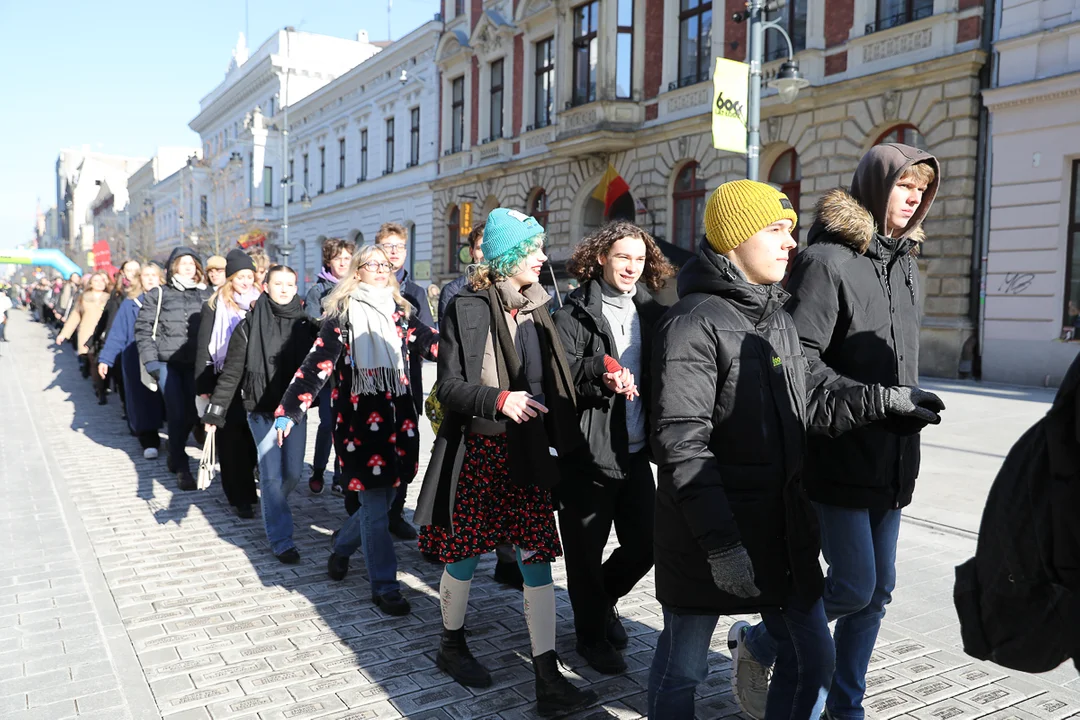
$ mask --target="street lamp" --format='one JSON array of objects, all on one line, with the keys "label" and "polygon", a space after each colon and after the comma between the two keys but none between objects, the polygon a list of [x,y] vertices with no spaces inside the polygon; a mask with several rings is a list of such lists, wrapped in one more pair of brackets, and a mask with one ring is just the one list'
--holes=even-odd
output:
[{"label": "street lamp", "polygon": [[782,26],[780,19],[764,22],[765,13],[778,11],[785,6],[787,0],[748,0],[746,11],[733,13],[733,22],[739,23],[749,20],[748,37],[748,57],[750,66],[747,111],[747,179],[757,180],[759,172],[760,148],[760,102],[762,67],[764,60],[764,37],[766,29],[778,30],[788,44],[788,59],[782,65],[776,77],[768,82],[768,87],[776,89],[781,100],[786,104],[793,102],[801,89],[810,85],[809,81],[800,75],[798,63],[794,58],[793,45],[789,36]]},{"label": "street lamp", "polygon": [[301,200],[301,205],[305,210],[310,209],[312,205],[312,201],[305,188],[305,190],[302,195]]}]

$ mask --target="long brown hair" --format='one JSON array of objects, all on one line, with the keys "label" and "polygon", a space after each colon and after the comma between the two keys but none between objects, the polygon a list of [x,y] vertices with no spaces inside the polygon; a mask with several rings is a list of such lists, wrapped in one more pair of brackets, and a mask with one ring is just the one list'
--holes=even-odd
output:
[{"label": "long brown hair", "polygon": [[674,275],[677,269],[667,260],[650,234],[643,229],[627,221],[617,220],[604,225],[585,237],[576,247],[567,263],[567,271],[578,279],[582,285],[594,279],[601,279],[603,270],[598,258],[606,257],[613,245],[621,239],[627,238],[640,239],[646,246],[646,260],[641,279],[654,292],[660,290],[664,285],[665,279]]}]

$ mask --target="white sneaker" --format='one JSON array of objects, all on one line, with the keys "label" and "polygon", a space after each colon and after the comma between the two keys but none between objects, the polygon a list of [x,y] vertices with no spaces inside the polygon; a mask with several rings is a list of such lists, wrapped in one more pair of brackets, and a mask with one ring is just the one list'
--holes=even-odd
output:
[{"label": "white sneaker", "polygon": [[728,635],[728,648],[732,658],[733,667],[731,677],[733,695],[742,711],[755,720],[764,720],[771,669],[764,666],[756,659],[744,643],[745,634],[751,628],[747,621],[737,621],[730,629]]},{"label": "white sneaker", "polygon": [[144,449],[143,457],[148,460],[154,460],[159,457],[159,453],[158,449],[151,447]]}]

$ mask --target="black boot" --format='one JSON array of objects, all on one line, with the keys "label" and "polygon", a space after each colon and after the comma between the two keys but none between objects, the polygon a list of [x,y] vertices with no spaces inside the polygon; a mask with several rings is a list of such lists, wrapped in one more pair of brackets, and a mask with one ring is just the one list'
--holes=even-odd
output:
[{"label": "black boot", "polygon": [[583,657],[594,670],[601,673],[610,675],[624,673],[627,669],[627,665],[620,652],[606,638],[589,642],[579,637],[576,646],[577,653]]},{"label": "black boot", "polygon": [[519,590],[523,590],[523,577],[520,569],[516,561],[497,561],[493,577],[496,582],[502,585]]},{"label": "black boot", "polygon": [[539,656],[533,657],[537,706],[538,713],[544,718],[574,712],[589,706],[596,702],[598,698],[595,692],[588,690],[581,690],[568,681],[561,673],[558,667],[558,657],[553,649]]},{"label": "black boot", "polygon": [[449,630],[444,627],[441,636],[439,650],[436,659],[437,666],[462,685],[467,687],[486,688],[492,686],[492,678],[489,672],[473,657],[466,644],[464,628]]},{"label": "black boot", "polygon": [[628,647],[629,640],[628,636],[616,609],[612,608],[609,612],[607,617],[606,632],[607,639],[616,650],[624,650]]}]

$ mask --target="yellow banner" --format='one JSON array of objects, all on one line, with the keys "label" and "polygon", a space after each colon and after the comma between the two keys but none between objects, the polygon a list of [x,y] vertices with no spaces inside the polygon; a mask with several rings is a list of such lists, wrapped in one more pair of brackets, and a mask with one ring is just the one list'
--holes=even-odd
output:
[{"label": "yellow banner", "polygon": [[749,65],[745,63],[718,57],[713,75],[714,91],[712,110],[712,128],[714,148],[731,152],[745,154],[747,150],[747,103],[749,76]]}]

